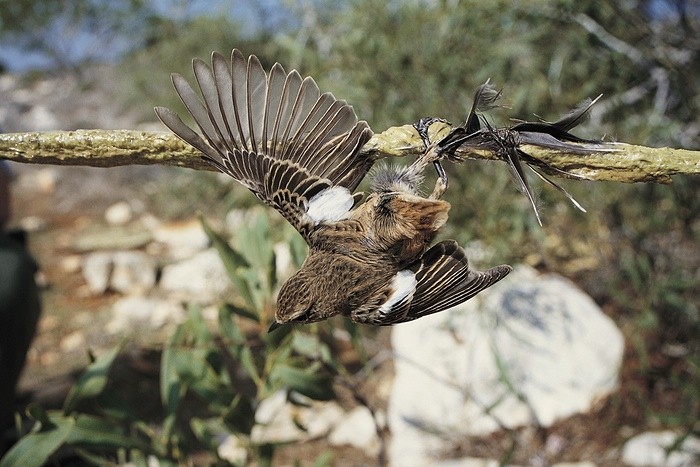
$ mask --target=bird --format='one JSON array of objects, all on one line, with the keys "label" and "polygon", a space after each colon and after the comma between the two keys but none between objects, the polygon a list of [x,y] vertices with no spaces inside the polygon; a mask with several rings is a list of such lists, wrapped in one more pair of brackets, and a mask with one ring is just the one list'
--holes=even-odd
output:
[{"label": "bird", "polygon": [[[342,315],[358,323],[381,326],[403,323],[446,310],[469,299],[504,278],[513,269],[505,264],[482,271],[471,269],[464,250],[453,239],[431,244],[448,219],[449,203],[441,198],[447,187],[447,177],[441,173],[430,196],[420,194],[426,168],[432,163],[438,167],[442,153],[427,150],[408,166],[389,166],[373,170],[377,156],[362,149],[373,134],[366,121],[359,120],[352,106],[321,90],[311,76],[303,78],[296,70],[288,72],[277,62],[267,72],[254,54],[247,58],[236,48],[229,59],[216,51],[211,54],[211,66],[197,57],[191,62],[201,99],[185,78],[175,72],[170,76],[175,89],[200,132],[186,125],[175,112],[162,106],[154,108],[158,117],[175,135],[196,149],[211,166],[237,180],[264,203],[274,208],[302,235],[310,249],[301,267],[279,289],[274,320],[269,330],[288,324],[307,324]],[[369,195],[354,191],[371,170],[374,174]]]},{"label": "bird", "polygon": [[449,133],[436,142],[431,144],[427,133],[428,126],[439,118],[426,117],[413,124],[428,150],[436,152],[439,156],[434,164],[439,173],[444,172],[439,165],[442,159],[458,163],[464,161],[464,157],[455,151],[460,148],[464,154],[471,148],[488,149],[499,159],[506,162],[511,173],[520,190],[527,198],[534,212],[538,225],[543,226],[542,221],[533,192],[522,167],[522,161],[542,180],[562,193],[576,208],[585,213],[586,209],[565,189],[545,176],[542,170],[547,170],[571,178],[586,179],[586,177],[555,168],[533,158],[519,147],[526,145],[530,145],[572,153],[585,154],[598,151],[605,152],[605,148],[598,146],[602,141],[581,138],[570,133],[570,130],[584,122],[591,109],[601,99],[602,93],[594,99],[588,98],[579,103],[576,107],[556,121],[550,122],[541,119],[537,122],[521,121],[508,128],[494,128],[481,112],[500,106],[496,103],[502,94],[488,80],[476,88],[471,109],[464,123],[453,127]]}]

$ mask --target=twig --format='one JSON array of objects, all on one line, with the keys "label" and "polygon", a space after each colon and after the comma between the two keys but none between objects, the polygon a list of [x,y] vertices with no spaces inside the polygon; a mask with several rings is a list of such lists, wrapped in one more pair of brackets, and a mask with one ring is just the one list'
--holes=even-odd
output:
[{"label": "twig", "polygon": [[[72,131],[0,134],[0,158],[25,163],[106,167],[155,164],[179,166],[200,170],[213,170],[194,150],[169,133],[122,130],[78,130]],[[622,143],[602,143],[598,144],[580,144],[580,150],[567,152],[531,145],[522,145],[518,147],[533,159],[535,164],[553,169],[550,173],[555,176],[567,176],[564,172],[592,180],[627,182],[646,182],[669,183],[674,174],[700,174],[700,151],[666,148],[653,148]],[[421,154],[424,149],[422,140],[410,124],[391,128],[374,136],[363,149],[378,158],[412,156]],[[497,156],[492,150],[471,148],[467,153],[462,148],[456,152],[464,158],[495,160]],[[429,127],[430,140],[435,141],[450,131],[451,125],[438,121]]]}]

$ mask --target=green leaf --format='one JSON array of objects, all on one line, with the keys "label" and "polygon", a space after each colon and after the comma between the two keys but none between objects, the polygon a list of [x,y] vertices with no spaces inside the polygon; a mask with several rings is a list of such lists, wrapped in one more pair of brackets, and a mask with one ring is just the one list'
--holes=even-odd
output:
[{"label": "green leaf", "polygon": [[288,323],[283,325],[271,332],[264,333],[261,337],[265,342],[267,346],[275,348],[283,345],[290,340],[294,330],[297,325]]},{"label": "green leaf", "polygon": [[27,408],[27,413],[29,417],[35,420],[40,423],[42,429],[50,427],[53,427],[53,424],[44,408],[32,402]]},{"label": "green leaf", "polygon": [[39,467],[47,463],[51,455],[64,444],[70,435],[75,423],[72,418],[63,418],[58,424],[54,423],[47,429],[43,429],[37,432],[33,432],[20,439],[0,461],[0,467]]},{"label": "green leaf", "polygon": [[245,336],[235,320],[231,318],[230,307],[224,306],[219,309],[219,325],[222,335],[226,340],[228,345],[228,349],[231,354],[242,366],[248,375],[256,384],[260,384],[260,378],[253,354],[247,344]]},{"label": "green leaf", "polygon": [[65,414],[69,414],[73,412],[81,401],[88,399],[94,398],[102,392],[107,384],[109,371],[115,359],[121,350],[122,345],[113,348],[104,355],[94,361],[85,371],[74,385],[67,397],[65,401],[63,410]]},{"label": "green leaf", "polygon": [[115,425],[113,421],[91,415],[80,414],[75,419],[75,424],[69,435],[66,443],[76,447],[81,447],[90,450],[105,450],[103,449],[115,450],[119,448],[135,448],[143,450],[150,450],[149,445],[144,441],[136,437],[127,435],[119,425]]},{"label": "green leaf", "polygon": [[293,228],[288,229],[289,234],[287,235],[290,251],[294,265],[298,268],[302,265],[308,254],[308,246],[302,236]]},{"label": "green leaf", "polygon": [[260,378],[253,354],[250,348],[246,346],[242,346],[239,351],[237,355],[238,359],[245,370],[251,378],[257,385],[260,381]]},{"label": "green leaf", "polygon": [[234,286],[241,297],[250,308],[255,309],[256,305],[255,301],[252,296],[249,284],[241,277],[241,273],[251,267],[245,257],[232,248],[225,239],[211,229],[209,225],[202,216],[199,217],[205,232],[218,252],[227,273]]},{"label": "green leaf", "polygon": [[232,317],[234,306],[226,304],[219,308],[218,316],[219,326],[219,330],[229,346],[237,346],[245,344],[245,337],[237,322]]},{"label": "green leaf", "polygon": [[329,467],[333,465],[333,453],[330,451],[324,451],[318,456],[314,462],[313,467]]},{"label": "green leaf", "polygon": [[211,420],[207,420],[196,417],[193,417],[190,421],[190,426],[194,434],[199,441],[205,445],[210,448],[214,446],[214,439],[215,435],[211,427]]},{"label": "green leaf", "polygon": [[102,415],[108,418],[111,418],[118,422],[125,423],[137,422],[142,415],[140,410],[135,409],[122,395],[122,394],[116,391],[105,391],[96,398],[96,402]]},{"label": "green leaf", "polygon": [[201,313],[201,309],[198,305],[192,304],[187,308],[189,308],[187,320],[182,324],[188,337],[191,337],[191,343],[197,345],[207,344],[213,341],[213,337],[205,320]]},{"label": "green leaf", "polygon": [[230,407],[224,414],[223,419],[227,427],[232,431],[249,435],[255,423],[255,414],[250,400],[242,394],[238,394],[232,402]]},{"label": "green leaf", "polygon": [[297,332],[292,335],[292,347],[294,351],[313,360],[319,360],[330,365],[335,366],[337,362],[334,361],[332,353],[328,345],[324,342],[315,334],[311,334],[304,332]]},{"label": "green leaf", "polygon": [[259,316],[255,312],[227,303],[221,307],[226,310],[226,312],[230,314],[234,314],[253,321],[257,323],[260,321]]},{"label": "green leaf", "polygon": [[184,335],[184,328],[182,325],[177,327],[175,331],[170,338],[162,354],[160,377],[160,386],[161,398],[166,410],[167,414],[174,414],[186,392],[187,387],[180,379],[177,369],[178,365],[176,360],[178,355],[176,346],[180,343]]},{"label": "green leaf", "polygon": [[257,455],[259,462],[259,467],[272,467],[272,461],[274,456],[275,446],[269,443],[257,446]]},{"label": "green leaf", "polygon": [[145,453],[139,450],[133,449],[129,451],[130,459],[130,463],[136,467],[148,467],[148,458]]},{"label": "green leaf", "polygon": [[270,237],[270,229],[267,216],[264,211],[258,210],[251,221],[243,228],[236,233],[235,240],[236,245],[248,261],[249,264],[259,271],[266,270],[270,265],[273,254],[273,246]]},{"label": "green leaf", "polygon": [[275,383],[280,383],[292,390],[299,392],[301,394],[316,400],[331,400],[335,395],[332,384],[333,378],[330,374],[316,373],[314,365],[308,369],[303,369],[285,365],[276,365],[271,372],[270,379]]},{"label": "green leaf", "polygon": [[316,334],[314,335],[303,332],[298,332],[293,334],[292,341],[292,348],[298,353],[312,359],[316,359],[320,356],[322,343]]},{"label": "green leaf", "polygon": [[368,359],[367,353],[364,345],[360,326],[348,319],[343,319],[343,324],[346,330],[351,336],[351,342],[355,351],[357,352],[359,359],[362,363],[366,363]]}]

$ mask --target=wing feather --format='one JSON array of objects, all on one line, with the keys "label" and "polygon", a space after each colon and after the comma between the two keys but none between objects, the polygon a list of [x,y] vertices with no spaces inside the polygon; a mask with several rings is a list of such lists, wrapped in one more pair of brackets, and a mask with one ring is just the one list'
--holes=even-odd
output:
[{"label": "wing feather", "polygon": [[[262,136],[262,141],[266,143],[273,140],[273,135],[276,134],[276,125],[282,112],[282,107],[284,95],[286,74],[284,69],[280,64],[276,63],[270,71],[264,112],[265,112]],[[271,156],[275,159],[277,150],[276,145],[271,145],[268,149]]]},{"label": "wing feather", "polygon": [[250,145],[249,149],[253,151],[262,150],[257,143],[262,143],[262,130],[265,108],[267,89],[267,76],[259,60],[256,56],[251,56],[248,61],[247,76],[247,91],[246,95],[247,101],[247,106],[248,124],[250,139]]},{"label": "wing feather", "polygon": [[512,268],[506,265],[498,266],[483,272],[472,270],[469,266],[468,261],[463,249],[454,240],[448,240],[439,243],[432,247],[421,259],[417,265],[416,278],[417,282],[415,294],[405,317],[401,322],[409,321],[453,307],[466,301],[502,279],[511,272]]},{"label": "wing feather", "polygon": [[287,74],[281,65],[275,64],[267,74],[257,57],[251,55],[247,60],[239,50],[233,49],[229,63],[221,54],[213,53],[210,66],[200,59],[193,60],[195,80],[201,92],[201,98],[182,76],[173,73],[172,78],[175,89],[199,129],[200,134],[188,126],[173,112],[160,106],[155,110],[162,122],[181,138],[203,153],[206,160],[218,169],[230,175],[252,191],[259,198],[275,208],[303,234],[318,222],[306,215],[310,199],[334,185],[353,191],[375,162],[371,155],[361,154],[361,149],[373,134],[366,123],[358,120],[351,106],[327,93],[322,94],[312,77],[302,78],[296,70]]},{"label": "wing feather", "polygon": [[221,143],[222,147],[229,151],[233,149],[228,143],[224,136],[227,132],[226,126],[224,120],[219,103],[218,93],[217,92],[215,79],[212,70],[207,66],[205,62],[199,59],[193,59],[193,67],[196,80],[204,98],[204,106],[209,117],[216,136],[217,143]]},{"label": "wing feather", "polygon": [[237,126],[237,130],[243,147],[251,149],[247,142],[250,133],[249,131],[247,115],[248,114],[246,93],[247,85],[247,66],[246,61],[242,53],[238,49],[233,49],[231,56],[231,91],[233,107],[234,121]]},{"label": "wing feather", "polygon": [[215,52],[212,55],[212,65],[219,106],[223,119],[226,130],[223,136],[228,148],[235,149],[242,149],[239,145],[241,138],[240,130],[237,124],[232,125],[235,120],[235,110],[233,100],[231,70],[226,58],[219,53]]}]

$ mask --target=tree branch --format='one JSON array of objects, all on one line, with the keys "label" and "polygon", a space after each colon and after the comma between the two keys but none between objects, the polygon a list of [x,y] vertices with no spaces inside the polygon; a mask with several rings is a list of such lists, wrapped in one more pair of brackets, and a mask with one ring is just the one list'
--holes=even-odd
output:
[{"label": "tree branch", "polygon": [[[201,170],[214,170],[194,150],[170,133],[121,130],[78,130],[71,131],[0,134],[0,158],[25,163],[110,167],[126,165],[147,165],[152,164],[171,165]],[[576,152],[565,152],[533,145],[522,145],[518,148],[529,156],[533,162],[554,176],[567,176],[563,172],[593,180],[625,182],[646,182],[669,183],[673,174],[700,174],[700,151],[666,148],[653,148],[622,143],[600,143],[596,144],[578,144]],[[422,140],[410,124],[391,128],[374,136],[363,149],[379,158],[413,156],[420,154],[424,151]],[[498,160],[497,154],[490,150],[469,148],[456,151],[462,157],[474,159]],[[438,122],[429,127],[430,141],[436,141],[452,129],[449,124]]]}]

